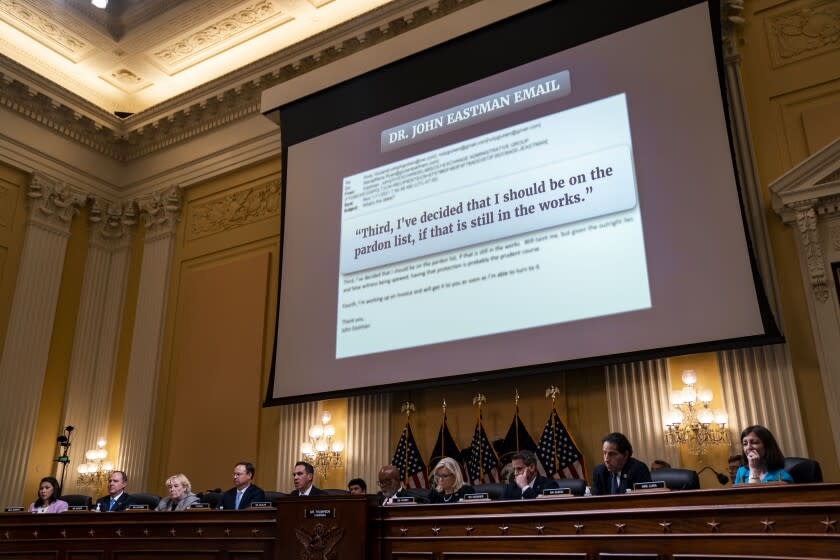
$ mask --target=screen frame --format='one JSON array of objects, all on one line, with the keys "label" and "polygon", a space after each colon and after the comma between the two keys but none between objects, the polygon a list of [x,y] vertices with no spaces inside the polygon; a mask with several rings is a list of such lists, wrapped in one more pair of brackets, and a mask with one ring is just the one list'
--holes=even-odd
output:
[{"label": "screen frame", "polygon": [[[282,141],[281,162],[281,229],[277,309],[271,368],[263,407],[386,391],[415,389],[603,366],[632,361],[785,342],[770,308],[758,270],[739,181],[725,84],[719,6],[714,0],[679,0],[664,6],[654,3],[637,6],[614,5],[605,1],[572,0],[544,4],[401,59],[356,77],[300,98],[267,112],[279,117]],[[274,397],[279,337],[285,227],[287,166],[289,146],[506,70],[698,4],[705,4],[709,11],[721,99],[724,109],[731,162],[738,191],[741,218],[764,335],[710,341],[490,371],[480,371],[443,377],[284,397]],[[522,35],[522,29],[529,29],[534,40],[523,49],[504,49],[504,39]],[[568,24],[559,37],[551,22],[591,20],[592,12],[598,12],[598,23],[593,26]],[[464,53],[485,52],[483,57],[469,56],[468,64],[464,64]],[[429,75],[440,76],[435,80],[423,79]],[[397,82],[401,88],[387,87]]]}]

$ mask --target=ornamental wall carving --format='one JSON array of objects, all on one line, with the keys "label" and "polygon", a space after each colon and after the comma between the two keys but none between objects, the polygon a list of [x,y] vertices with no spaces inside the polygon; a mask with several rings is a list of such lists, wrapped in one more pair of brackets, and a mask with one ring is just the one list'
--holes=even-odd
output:
[{"label": "ornamental wall carving", "polygon": [[801,60],[840,48],[840,4],[834,0],[821,0],[807,3],[796,9],[788,11],[766,19],[766,30],[770,49],[772,66],[777,67]]},{"label": "ornamental wall carving", "polygon": [[191,204],[187,213],[186,231],[187,239],[193,240],[278,216],[280,209],[280,181],[278,179],[233,192],[228,192],[220,196],[202,202]]}]

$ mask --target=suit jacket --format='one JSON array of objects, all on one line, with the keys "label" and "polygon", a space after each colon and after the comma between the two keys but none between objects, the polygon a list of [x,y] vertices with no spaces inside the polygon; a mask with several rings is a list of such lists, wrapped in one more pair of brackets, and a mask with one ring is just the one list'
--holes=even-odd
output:
[{"label": "suit jacket", "polygon": [[523,492],[516,483],[510,483],[505,486],[502,494],[501,499],[505,500],[522,499],[532,499],[542,494],[543,490],[557,487],[557,482],[541,475],[537,475],[532,485]]},{"label": "suit jacket", "polygon": [[[243,495],[238,509],[247,509],[253,501],[266,501],[266,497],[264,491],[256,485],[250,484]],[[235,505],[236,501],[236,488],[234,487],[225,492],[222,497],[221,506],[226,510],[230,509],[231,510],[236,509]]]},{"label": "suit jacket", "polygon": [[[624,494],[628,488],[632,489],[634,484],[638,482],[651,482],[651,476],[648,467],[642,462],[630,456],[620,473],[620,482],[617,493]],[[600,464],[593,470],[593,481],[591,492],[594,495],[610,494],[612,485],[610,478],[614,475],[609,472],[604,464]]]},{"label": "suit jacket", "polygon": [[[134,504],[134,499],[128,493],[123,493],[119,498],[112,509],[110,511],[116,512],[119,511],[124,511],[128,505]],[[95,511],[99,505],[99,511],[104,512],[109,512],[110,496],[106,495],[98,499],[94,505],[94,509]]]},{"label": "suit jacket", "polygon": [[[328,495],[324,490],[318,488],[313,485],[310,490],[309,494],[306,496],[313,496]],[[300,496],[300,492],[298,490],[294,490],[288,495],[296,497]]]},{"label": "suit jacket", "polygon": [[[188,493],[181,498],[177,503],[174,511],[184,511],[189,509],[191,505],[200,501],[199,497],[193,493]],[[163,497],[154,511],[170,511],[171,508],[170,497]]]}]

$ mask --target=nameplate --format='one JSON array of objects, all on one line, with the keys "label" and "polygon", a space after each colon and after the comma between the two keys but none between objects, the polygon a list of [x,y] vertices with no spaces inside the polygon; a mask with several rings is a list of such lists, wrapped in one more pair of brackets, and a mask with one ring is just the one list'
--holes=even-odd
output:
[{"label": "nameplate", "polygon": [[543,490],[541,497],[568,497],[572,496],[571,488],[548,488]]},{"label": "nameplate", "polygon": [[137,511],[148,510],[150,509],[148,504],[131,504],[126,507],[127,512],[128,511]]},{"label": "nameplate", "polygon": [[194,510],[209,510],[210,508],[210,504],[205,502],[197,502],[197,503],[190,504],[189,509]]},{"label": "nameplate", "polygon": [[481,492],[479,493],[475,493],[465,494],[463,498],[464,501],[490,501],[489,494],[486,492]]},{"label": "nameplate", "polygon": [[6,513],[17,513],[26,511],[24,507],[22,506],[17,506],[13,507],[6,507],[5,510]]},{"label": "nameplate", "polygon": [[269,508],[273,507],[271,502],[269,501],[255,501],[250,503],[250,505],[248,509],[262,509]]},{"label": "nameplate", "polygon": [[333,508],[306,508],[305,511],[305,518],[310,519],[315,519],[336,518],[336,510]]},{"label": "nameplate", "polygon": [[82,505],[72,505],[68,507],[68,511],[89,511],[89,507]]},{"label": "nameplate", "polygon": [[642,482],[634,483],[633,487],[634,491],[663,491],[668,490],[666,487],[665,481],[660,480],[658,481],[646,482]]},{"label": "nameplate", "polygon": [[407,496],[405,497],[394,497],[391,499],[391,503],[394,504],[399,504],[416,503],[415,497],[411,496]]}]

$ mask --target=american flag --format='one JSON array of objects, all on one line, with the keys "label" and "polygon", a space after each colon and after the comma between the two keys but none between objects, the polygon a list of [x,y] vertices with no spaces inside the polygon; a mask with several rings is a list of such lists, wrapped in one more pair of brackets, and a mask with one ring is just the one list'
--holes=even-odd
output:
[{"label": "american flag", "polygon": [[553,477],[556,473],[558,478],[574,478],[585,479],[585,465],[583,456],[570,434],[566,429],[557,412],[553,406],[540,440],[537,455],[546,471],[546,476]]},{"label": "american flag", "polygon": [[428,488],[429,484],[427,468],[423,460],[411,429],[410,423],[407,422],[403,430],[392,459],[391,464],[397,468],[400,473],[400,478],[405,486],[411,488]]},{"label": "american flag", "polygon": [[497,453],[492,446],[486,434],[480,412],[470,450],[470,456],[467,465],[470,479],[472,484],[477,484],[497,482],[501,482],[500,469],[500,460]]}]

